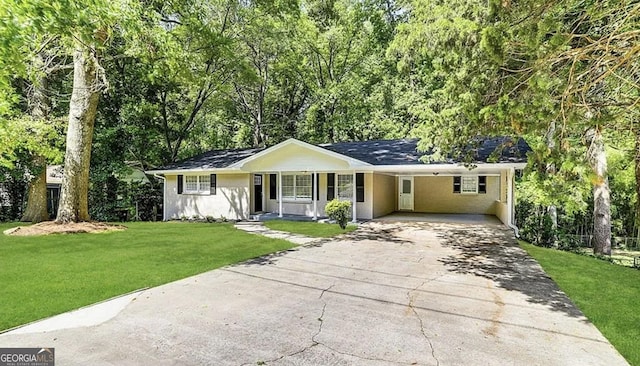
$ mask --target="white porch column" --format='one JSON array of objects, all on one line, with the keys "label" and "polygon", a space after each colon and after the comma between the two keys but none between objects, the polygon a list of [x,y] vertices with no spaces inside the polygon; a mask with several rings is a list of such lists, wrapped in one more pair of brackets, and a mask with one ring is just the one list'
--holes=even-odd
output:
[{"label": "white porch column", "polygon": [[279,206],[278,215],[281,219],[283,216],[283,208],[282,189],[282,173],[280,170],[278,173],[278,181],[279,179],[278,186],[278,198]]},{"label": "white porch column", "polygon": [[313,178],[313,190],[312,194],[313,204],[313,220],[316,221],[317,219],[317,202],[318,196],[317,198],[318,187],[318,183],[317,174],[314,170],[312,180]]},{"label": "white porch column", "polygon": [[357,207],[356,197],[357,193],[356,180],[356,173],[354,170],[352,178],[352,190],[353,188],[352,197],[352,222],[357,222],[357,210],[356,205]]},{"label": "white porch column", "polygon": [[513,224],[514,205],[513,194],[513,168],[507,170],[507,212],[508,216],[507,221],[508,219],[507,225],[510,226]]}]

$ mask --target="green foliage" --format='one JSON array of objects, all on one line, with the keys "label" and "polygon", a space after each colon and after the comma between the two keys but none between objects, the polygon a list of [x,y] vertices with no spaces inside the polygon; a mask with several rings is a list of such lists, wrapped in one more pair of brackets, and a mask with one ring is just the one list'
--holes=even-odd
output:
[{"label": "green foliage", "polygon": [[131,181],[127,181],[112,175],[101,177],[95,173],[91,176],[96,179],[93,181],[89,192],[90,214],[93,219],[100,221],[156,221],[161,211],[163,196],[161,185],[153,179],[149,182]]},{"label": "green foliage", "polygon": [[62,138],[63,124],[61,119],[57,118],[46,120],[38,120],[28,116],[24,115],[23,116],[6,120],[4,129],[0,129],[0,166],[4,166],[9,168],[13,167],[16,161],[20,160],[23,165],[27,165],[31,163],[31,156],[36,155],[41,156],[51,163],[56,164],[62,161]]},{"label": "green foliage", "polygon": [[329,218],[336,221],[340,227],[344,230],[347,226],[348,220],[351,214],[351,201],[342,201],[337,199],[333,199],[333,200],[327,203],[325,207],[325,212]]},{"label": "green foliage", "polygon": [[0,166],[0,222],[11,221],[16,221],[20,219],[24,210],[26,202],[26,196],[28,180],[27,168],[19,164],[10,169]]},{"label": "green foliage", "polygon": [[537,247],[521,242],[522,247],[539,262],[542,267],[588,318],[626,359],[631,365],[640,365],[640,350],[637,346],[637,339],[640,339],[640,329],[636,326],[640,321],[640,313],[637,308],[637,295],[640,291],[640,271],[612,264],[607,261],[599,260],[591,257]]},{"label": "green foliage", "polygon": [[[5,281],[0,290],[0,331],[8,328],[81,307],[142,288],[156,286],[234,263],[277,251],[292,248],[292,244],[286,241],[255,236],[235,229],[232,225],[186,224],[177,223],[128,223],[126,231],[96,234],[55,235],[30,237],[4,236],[1,232],[16,224],[0,224],[3,254],[0,258],[0,278],[13,280]],[[41,291],[51,294],[45,302],[40,300]],[[24,271],[36,267],[42,269],[38,271]]]}]

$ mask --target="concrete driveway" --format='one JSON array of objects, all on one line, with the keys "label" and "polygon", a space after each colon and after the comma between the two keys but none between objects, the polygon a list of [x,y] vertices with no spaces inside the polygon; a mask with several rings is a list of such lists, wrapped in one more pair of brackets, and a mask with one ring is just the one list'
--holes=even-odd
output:
[{"label": "concrete driveway", "polygon": [[206,273],[145,291],[126,300],[109,319],[93,326],[17,334],[21,331],[0,335],[0,347],[55,347],[58,365],[137,365],[144,364],[167,365],[577,365],[627,365],[625,361],[544,273],[516,244],[511,232],[498,225],[371,222],[347,236]]}]

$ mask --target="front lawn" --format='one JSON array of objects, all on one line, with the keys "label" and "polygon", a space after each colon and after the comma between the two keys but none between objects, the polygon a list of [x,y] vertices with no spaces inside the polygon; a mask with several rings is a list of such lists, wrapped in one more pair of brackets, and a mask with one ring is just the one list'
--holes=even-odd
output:
[{"label": "front lawn", "polygon": [[341,229],[337,224],[320,223],[316,222],[300,221],[274,220],[264,221],[265,226],[273,230],[283,231],[313,237],[322,237],[320,238],[332,237],[341,234],[347,233],[355,230],[357,226],[352,224],[348,225],[345,230]]},{"label": "front lawn", "polygon": [[546,272],[572,300],[589,319],[627,360],[631,365],[640,365],[640,271],[635,269],[612,264],[595,258],[577,254],[539,247],[521,242],[521,246],[533,257],[539,262]]},{"label": "front lawn", "polygon": [[126,231],[95,234],[56,235],[32,237],[5,236],[1,232],[18,224],[0,224],[0,324],[0,331],[35,320],[87,305],[141,288],[159,285],[234,263],[293,247],[290,242],[253,235],[236,229],[230,224],[166,223],[137,223],[126,223]]}]

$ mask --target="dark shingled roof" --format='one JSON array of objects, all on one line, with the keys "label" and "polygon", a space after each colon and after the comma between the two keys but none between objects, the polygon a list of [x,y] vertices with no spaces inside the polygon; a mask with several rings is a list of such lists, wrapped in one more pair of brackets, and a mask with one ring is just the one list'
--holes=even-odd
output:
[{"label": "dark shingled roof", "polygon": [[[426,164],[419,159],[425,154],[417,151],[418,139],[400,139],[398,140],[378,140],[325,144],[319,146],[334,152],[375,165]],[[526,153],[531,150],[527,143],[521,138],[515,141],[507,137],[496,137],[480,139],[472,163],[487,163],[491,162],[508,163],[521,163],[527,161]],[[448,157],[445,161],[433,161],[428,164],[448,163],[453,164],[460,162]]]},{"label": "dark shingled roof", "polygon": [[[426,164],[419,159],[424,154],[417,151],[418,139],[399,139],[395,140],[377,140],[324,144],[319,146],[325,149],[374,165],[389,165]],[[472,163],[486,163],[490,162],[509,163],[518,163],[527,162],[526,153],[531,149],[523,139],[518,139],[516,143],[512,139],[505,137],[487,138],[480,140]],[[252,148],[249,149],[214,150],[153,170],[179,170],[225,168],[232,164],[249,157],[265,149],[266,148]],[[428,164],[447,163],[455,164],[459,162],[449,158],[444,161],[433,161]],[[492,154],[496,155],[494,161],[493,159]]]},{"label": "dark shingled roof", "polygon": [[225,168],[239,161],[249,157],[265,149],[266,148],[252,148],[248,149],[213,150],[178,162],[154,169],[152,170],[179,170],[202,169]]}]

